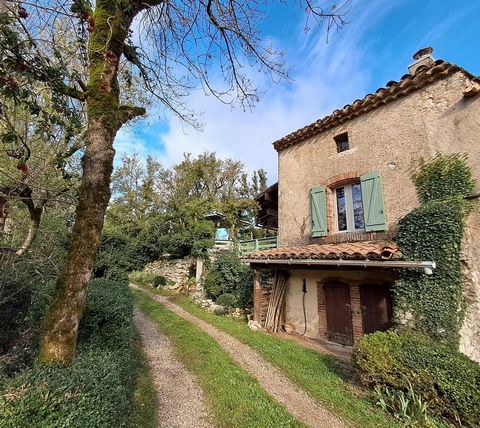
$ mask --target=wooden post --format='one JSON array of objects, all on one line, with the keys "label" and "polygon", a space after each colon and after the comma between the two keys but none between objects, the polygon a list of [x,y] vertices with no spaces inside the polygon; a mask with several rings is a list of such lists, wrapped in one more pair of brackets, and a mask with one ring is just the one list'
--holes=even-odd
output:
[{"label": "wooden post", "polygon": [[253,269],[253,291],[254,313],[254,321],[261,323],[261,313],[262,297],[261,280],[261,276],[259,270]]}]

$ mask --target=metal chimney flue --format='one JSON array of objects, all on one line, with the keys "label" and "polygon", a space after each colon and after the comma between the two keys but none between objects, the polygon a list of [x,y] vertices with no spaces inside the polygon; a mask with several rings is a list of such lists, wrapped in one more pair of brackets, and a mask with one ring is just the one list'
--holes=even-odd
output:
[{"label": "metal chimney flue", "polygon": [[432,55],[433,49],[432,47],[427,47],[421,49],[414,54],[412,58],[416,61],[408,67],[409,75],[413,75],[421,68],[425,67],[429,67],[433,65],[435,61]]}]

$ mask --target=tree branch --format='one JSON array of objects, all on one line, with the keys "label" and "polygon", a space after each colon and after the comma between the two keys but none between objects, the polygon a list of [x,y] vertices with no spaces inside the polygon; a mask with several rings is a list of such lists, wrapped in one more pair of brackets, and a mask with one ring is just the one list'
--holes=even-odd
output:
[{"label": "tree branch", "polygon": [[123,105],[125,106],[120,106],[118,111],[119,117],[119,121],[122,125],[126,123],[131,120],[135,119],[136,117],[143,116],[146,114],[146,109],[142,107],[135,107],[129,106]]}]

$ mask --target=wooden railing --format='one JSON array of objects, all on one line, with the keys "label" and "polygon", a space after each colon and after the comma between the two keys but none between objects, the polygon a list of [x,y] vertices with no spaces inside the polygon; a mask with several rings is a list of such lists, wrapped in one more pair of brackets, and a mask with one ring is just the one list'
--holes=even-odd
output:
[{"label": "wooden railing", "polygon": [[215,243],[213,249],[216,252],[232,252],[233,250],[233,241],[227,240],[215,240]]},{"label": "wooden railing", "polygon": [[258,251],[276,248],[278,247],[278,236],[262,238],[257,239],[241,241],[239,243],[239,253],[242,255]]},{"label": "wooden railing", "polygon": [[[243,255],[248,254],[253,252],[258,251],[276,248],[278,247],[278,236],[262,238],[257,239],[238,241],[238,254]],[[227,240],[215,240],[214,251],[221,252],[233,252],[234,248],[233,241]]]}]

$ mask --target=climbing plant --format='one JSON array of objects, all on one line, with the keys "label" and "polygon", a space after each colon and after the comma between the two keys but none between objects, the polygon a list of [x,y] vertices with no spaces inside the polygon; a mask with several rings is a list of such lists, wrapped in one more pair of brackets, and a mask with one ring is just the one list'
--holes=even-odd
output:
[{"label": "climbing plant", "polygon": [[402,271],[394,289],[395,310],[397,323],[422,332],[435,340],[458,347],[459,331],[463,321],[465,309],[465,303],[462,290],[461,247],[466,218],[472,206],[464,197],[472,193],[475,186],[475,181],[465,155],[455,154],[451,155],[439,155],[428,161],[422,159],[415,165],[412,176],[421,206],[411,212],[400,221],[397,242],[407,260],[431,260],[436,262],[437,266],[432,275],[425,275],[421,270],[406,270]]}]

